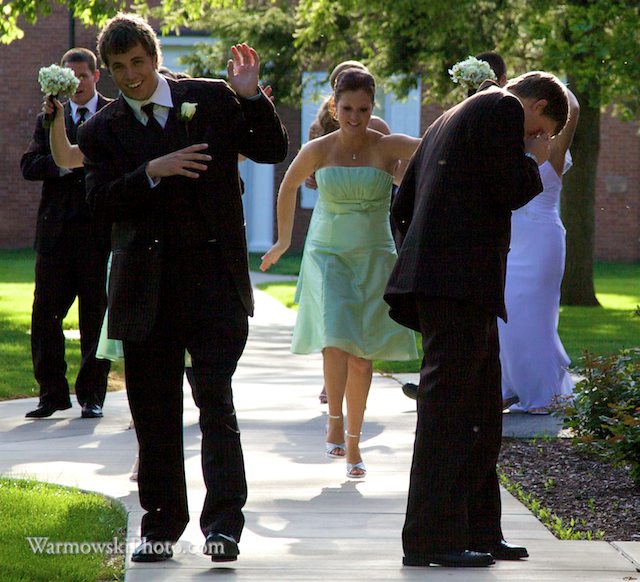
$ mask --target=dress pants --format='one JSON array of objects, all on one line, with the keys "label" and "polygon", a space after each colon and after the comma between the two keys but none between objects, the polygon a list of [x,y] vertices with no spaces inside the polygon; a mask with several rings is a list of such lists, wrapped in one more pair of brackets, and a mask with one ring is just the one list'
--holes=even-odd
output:
[{"label": "dress pants", "polygon": [[424,355],[417,400],[417,425],[406,518],[402,536],[405,556],[419,558],[424,554],[454,552],[492,546],[503,538],[500,525],[501,507],[496,465],[500,448],[502,421],[499,353],[496,317],[480,307],[470,303],[446,298],[433,298],[418,295],[416,301],[423,341]]},{"label": "dress pants", "polygon": [[35,268],[35,290],[32,314],[31,341],[34,376],[40,387],[40,405],[50,405],[62,408],[71,406],[69,394],[69,384],[66,377],[65,340],[62,327],[63,321],[74,301],[78,297],[80,337],[82,359],[75,385],[76,398],[81,405],[104,405],[110,362],[95,358],[98,339],[106,307],[106,268],[108,253],[93,241],[90,224],[72,222],[65,225],[53,252],[37,253]]},{"label": "dress pants", "polygon": [[155,324],[149,337],[140,342],[124,341],[125,371],[128,396],[140,448],[138,484],[141,505],[146,512],[142,520],[142,535],[148,539],[177,541],[189,521],[184,463],[183,428],[183,396],[184,352],[186,347],[191,355],[195,385],[193,389],[194,399],[200,410],[200,426],[202,433],[202,468],[207,492],[200,522],[203,533],[218,532],[233,536],[239,541],[244,522],[242,508],[246,501],[247,491],[240,437],[232,396],[231,379],[246,343],[248,328],[247,316],[217,244],[213,243],[197,249],[165,252],[159,302]]}]

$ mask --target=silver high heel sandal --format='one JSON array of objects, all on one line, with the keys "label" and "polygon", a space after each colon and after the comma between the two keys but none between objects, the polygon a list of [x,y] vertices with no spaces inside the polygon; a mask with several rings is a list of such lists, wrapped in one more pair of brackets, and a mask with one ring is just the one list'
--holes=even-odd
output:
[{"label": "silver high heel sandal", "polygon": [[[329,442],[325,442],[325,452],[326,456],[330,458],[339,459],[344,458],[346,454],[346,450],[345,443],[338,444]],[[335,416],[333,415],[329,415],[329,419],[341,419],[344,417],[341,415]],[[327,425],[327,432],[328,430],[328,423]]]},{"label": "silver high heel sandal", "polygon": [[[363,461],[355,463],[351,463],[347,462],[347,469],[346,476],[353,479],[361,479],[365,478],[367,471]],[[346,433],[347,438],[360,438],[360,434],[354,435]]]}]

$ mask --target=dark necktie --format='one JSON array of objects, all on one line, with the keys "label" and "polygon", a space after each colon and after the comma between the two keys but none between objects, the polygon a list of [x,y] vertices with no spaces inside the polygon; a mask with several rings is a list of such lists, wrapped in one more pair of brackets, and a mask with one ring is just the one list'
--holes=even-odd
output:
[{"label": "dark necktie", "polygon": [[77,109],[77,113],[78,119],[77,124],[78,126],[82,125],[85,121],[86,116],[88,112],[88,108],[84,107],[81,107]]},{"label": "dark necktie", "polygon": [[142,109],[148,117],[147,127],[153,131],[162,135],[163,133],[163,128],[155,117],[154,114],[154,103],[148,103],[142,107]]}]

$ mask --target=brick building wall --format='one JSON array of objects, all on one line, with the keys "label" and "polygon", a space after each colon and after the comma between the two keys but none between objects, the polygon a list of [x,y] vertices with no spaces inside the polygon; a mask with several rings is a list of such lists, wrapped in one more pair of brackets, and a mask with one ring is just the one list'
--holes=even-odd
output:
[{"label": "brick building wall", "polygon": [[595,208],[595,256],[602,261],[631,262],[640,262],[640,129],[637,123],[623,123],[609,116],[604,116],[601,126],[601,142],[597,178],[597,194]]},{"label": "brick building wall", "polygon": [[[40,19],[36,27],[24,24],[25,35],[23,39],[0,47],[0,174],[2,181],[0,188],[0,248],[18,248],[31,246],[34,238],[36,214],[40,198],[41,182],[27,182],[22,177],[19,165],[21,156],[27,148],[34,130],[36,115],[40,112],[42,97],[37,79],[39,68],[58,62],[68,47],[69,31],[69,18],[65,8],[54,3],[52,16]],[[86,29],[76,24],[76,45],[95,50],[96,31]]]},{"label": "brick building wall", "polygon": [[[9,45],[0,45],[0,174],[3,178],[0,188],[0,248],[24,248],[32,245],[41,186],[40,182],[26,182],[20,174],[19,161],[29,142],[34,128],[35,117],[40,110],[42,96],[36,79],[40,67],[59,62],[61,56],[68,48],[69,17],[65,8],[54,3],[52,16],[40,19],[35,27],[24,25],[25,37]],[[637,124],[624,123],[605,115],[602,124],[602,145],[598,168],[596,207],[596,259],[608,261],[635,262],[640,261],[640,214],[639,193],[640,171],[640,141]],[[300,114],[297,110],[281,107],[279,111],[289,133],[290,151],[286,161],[276,166],[274,179],[276,192],[286,169],[300,147]],[[294,229],[292,249],[301,249],[312,211],[298,208]],[[76,22],[75,45],[95,49],[96,28],[86,29]],[[423,132],[443,110],[436,106],[425,106],[422,111],[421,126]],[[103,94],[114,97],[115,89],[104,70],[98,88]]]}]

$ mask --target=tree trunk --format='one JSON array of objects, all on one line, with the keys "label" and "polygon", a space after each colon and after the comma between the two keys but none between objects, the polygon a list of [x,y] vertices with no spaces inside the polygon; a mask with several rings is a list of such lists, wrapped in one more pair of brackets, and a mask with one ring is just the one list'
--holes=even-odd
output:
[{"label": "tree trunk", "polygon": [[600,108],[589,104],[589,96],[598,95],[598,87],[590,87],[588,91],[578,92],[569,77],[569,83],[580,104],[580,116],[571,150],[573,158],[573,168],[564,176],[561,200],[561,209],[562,219],[567,231],[567,243],[566,264],[561,293],[561,303],[566,305],[595,306],[599,305],[595,295],[593,278],[595,214],[594,213],[597,166],[600,143]]}]

